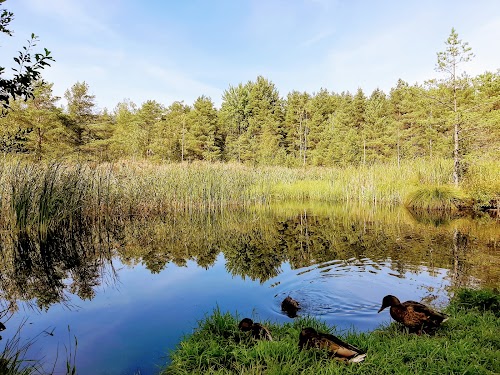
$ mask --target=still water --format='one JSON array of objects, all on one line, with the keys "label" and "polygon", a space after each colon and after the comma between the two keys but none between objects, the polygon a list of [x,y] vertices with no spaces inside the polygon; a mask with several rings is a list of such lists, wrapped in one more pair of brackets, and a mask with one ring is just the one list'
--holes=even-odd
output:
[{"label": "still water", "polygon": [[41,359],[46,370],[63,374],[67,356],[76,355],[77,374],[154,374],[168,362],[168,352],[196,327],[199,320],[212,313],[215,308],[259,321],[287,322],[291,320],[280,311],[280,303],[289,294],[301,303],[300,314],[315,316],[342,330],[368,331],[390,321],[388,313],[376,314],[384,294],[394,294],[402,300],[413,299],[440,307],[445,305],[453,288],[463,286],[498,286],[500,282],[500,225],[496,218],[432,217],[413,214],[403,209],[388,211],[371,208],[321,207],[289,206],[212,214],[179,214],[158,218],[105,221],[74,231],[52,233],[42,236],[2,233],[0,291],[2,318],[7,328],[2,334],[0,350],[22,324],[20,333],[22,341],[35,338],[27,357]]}]

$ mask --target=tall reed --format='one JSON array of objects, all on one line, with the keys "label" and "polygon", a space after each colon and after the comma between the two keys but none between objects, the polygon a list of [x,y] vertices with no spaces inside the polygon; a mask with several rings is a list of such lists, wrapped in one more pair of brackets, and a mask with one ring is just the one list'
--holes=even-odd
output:
[{"label": "tall reed", "polygon": [[[403,203],[408,195],[418,187],[430,185],[444,186],[450,182],[452,163],[446,160],[417,160],[398,165],[380,165],[339,168],[309,168],[263,167],[255,168],[238,164],[200,163],[157,164],[149,161],[127,161],[110,164],[30,164],[19,161],[0,161],[0,209],[3,215],[0,221],[8,219],[17,229],[36,228],[41,230],[69,222],[92,218],[121,218],[129,216],[146,216],[178,211],[215,211],[233,207],[248,207],[252,205],[268,205],[274,202],[301,201],[365,203],[392,207]],[[492,180],[496,173],[482,173],[483,179],[480,186],[496,185]],[[496,187],[487,191],[482,188],[483,200],[496,196]],[[465,180],[464,187],[476,186]],[[488,171],[495,168],[484,166]]]}]

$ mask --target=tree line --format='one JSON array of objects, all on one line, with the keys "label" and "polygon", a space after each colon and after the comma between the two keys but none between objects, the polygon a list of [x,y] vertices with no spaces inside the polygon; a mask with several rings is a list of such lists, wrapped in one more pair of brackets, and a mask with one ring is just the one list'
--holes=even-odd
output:
[{"label": "tree line", "polygon": [[[459,64],[470,58],[469,50],[452,29],[445,52],[438,54],[438,70],[448,74],[444,79],[427,81],[423,84],[410,84],[400,79],[388,94],[378,88],[368,95],[360,87],[355,93],[347,92],[337,93],[322,89],[314,93],[293,91],[282,97],[272,81],[260,75],[253,81],[231,86],[224,91],[219,109],[209,97],[202,95],[191,105],[176,101],[167,106],[151,99],[139,105],[129,100],[122,101],[112,110],[97,110],[96,99],[86,82],[77,82],[64,93],[68,105],[64,108],[57,105],[59,98],[54,95],[51,84],[39,81],[34,84],[33,97],[11,101],[9,112],[0,119],[0,150],[4,153],[30,154],[37,159],[67,156],[104,161],[126,158],[143,158],[176,162],[201,160],[239,162],[253,165],[320,166],[366,165],[381,162],[399,162],[420,157],[468,159],[498,157],[498,140],[500,136],[500,70],[484,73],[474,77],[459,74]],[[456,173],[460,174],[467,164],[457,164]]]}]

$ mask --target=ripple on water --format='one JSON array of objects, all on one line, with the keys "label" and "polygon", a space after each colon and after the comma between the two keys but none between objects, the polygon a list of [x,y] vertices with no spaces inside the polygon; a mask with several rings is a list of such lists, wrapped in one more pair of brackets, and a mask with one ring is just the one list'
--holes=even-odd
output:
[{"label": "ripple on water", "polygon": [[[275,308],[276,312],[281,312],[280,303],[288,294],[299,302],[301,307],[300,315],[322,316],[329,315],[354,315],[359,316],[372,314],[374,309],[378,309],[379,301],[375,302],[372,296],[366,293],[366,274],[378,274],[381,267],[368,259],[348,259],[331,261],[285,273],[275,285],[277,290]],[[374,282],[370,281],[371,286]]]},{"label": "ripple on water", "polygon": [[422,286],[431,285],[442,288],[442,277],[431,278],[424,268],[421,273],[408,275],[404,273],[397,273],[388,266],[393,263],[387,259],[382,262],[377,262],[367,258],[345,260],[335,260],[283,273],[273,280],[273,285],[275,289],[275,302],[272,308],[276,314],[284,314],[281,310],[281,301],[289,295],[300,303],[301,309],[298,314],[304,316],[308,315],[328,320],[339,319],[350,323],[366,319],[387,319],[381,314],[377,314],[383,296],[387,294],[401,294],[401,298],[409,297],[418,300]]}]

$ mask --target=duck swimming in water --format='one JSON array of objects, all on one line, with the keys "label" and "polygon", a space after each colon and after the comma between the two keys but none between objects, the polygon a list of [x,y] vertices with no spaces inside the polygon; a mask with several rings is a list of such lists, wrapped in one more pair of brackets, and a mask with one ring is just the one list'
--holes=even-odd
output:
[{"label": "duck swimming in water", "polygon": [[297,317],[297,312],[300,308],[299,302],[295,300],[289,296],[288,296],[282,301],[281,305],[281,309],[286,313],[288,317],[293,318]]},{"label": "duck swimming in water", "polygon": [[398,322],[409,328],[410,332],[415,332],[420,335],[424,331],[428,332],[434,330],[439,327],[441,323],[445,322],[448,318],[448,316],[440,312],[434,310],[421,303],[413,301],[408,301],[401,303],[398,298],[392,295],[388,295],[383,298],[382,305],[378,312],[379,313],[387,307],[390,307],[390,314],[393,319]]},{"label": "duck swimming in water", "polygon": [[362,362],[365,358],[367,354],[354,346],[343,341],[334,335],[317,332],[314,328],[308,327],[301,330],[299,337],[299,350],[306,348],[313,348],[326,350],[336,359],[340,361],[345,361],[351,363]]},{"label": "duck swimming in water", "polygon": [[259,323],[254,323],[252,319],[248,318],[243,318],[240,322],[238,326],[241,331],[246,332],[251,331],[252,337],[256,339],[260,339],[264,340],[273,341],[271,334],[267,327],[264,326]]}]

